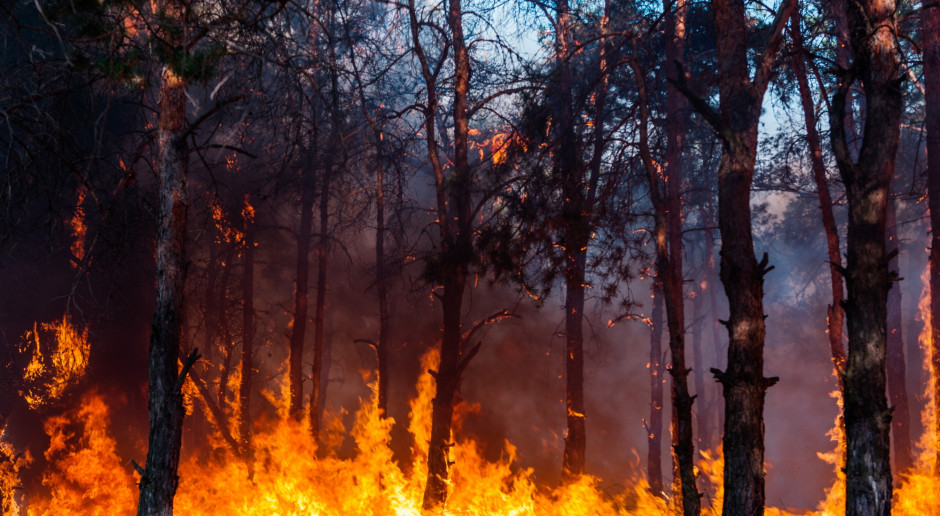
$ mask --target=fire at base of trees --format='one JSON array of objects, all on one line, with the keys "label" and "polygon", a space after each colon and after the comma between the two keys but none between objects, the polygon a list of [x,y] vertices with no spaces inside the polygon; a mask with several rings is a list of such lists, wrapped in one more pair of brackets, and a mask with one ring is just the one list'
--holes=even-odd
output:
[{"label": "fire at base of trees", "polygon": [[940,514],[940,324],[940,242],[931,228],[940,225],[940,7],[931,2],[845,1],[500,2],[465,0],[438,2],[175,0],[84,2],[40,0],[1,6],[0,125],[0,340],[0,504],[3,514],[646,514]]}]

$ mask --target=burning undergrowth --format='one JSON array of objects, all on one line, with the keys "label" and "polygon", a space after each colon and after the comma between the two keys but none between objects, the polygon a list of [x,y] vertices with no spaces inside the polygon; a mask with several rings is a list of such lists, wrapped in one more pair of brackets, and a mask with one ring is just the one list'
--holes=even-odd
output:
[{"label": "burning undergrowth", "polygon": [[[268,401],[280,409],[277,416],[259,418],[253,425],[251,445],[247,450],[233,449],[216,429],[210,439],[212,450],[210,454],[190,453],[183,459],[175,508],[179,514],[345,514],[420,515],[423,484],[426,474],[426,444],[430,433],[430,403],[435,391],[431,373],[438,359],[435,350],[423,355],[416,396],[411,400],[407,427],[414,444],[408,465],[396,460],[390,443],[394,419],[382,417],[376,404],[374,384],[353,415],[352,427],[345,431],[341,418],[336,418],[331,432],[348,435],[355,446],[350,454],[337,449],[343,440],[324,438],[318,446],[311,438],[306,417],[299,422],[287,416],[284,394],[267,390]],[[42,474],[43,494],[19,491],[18,472],[31,463],[29,453],[17,455],[9,444],[2,443],[3,462],[0,480],[5,502],[4,514],[61,515],[133,514],[136,505],[137,477],[130,460],[121,456],[111,431],[112,415],[104,396],[93,389],[82,395],[77,406],[46,420],[45,429],[50,444],[43,454],[47,464]],[[646,481],[639,473],[615,486],[590,475],[574,483],[552,488],[538,482],[533,469],[521,466],[514,444],[504,441],[499,460],[489,460],[482,455],[479,441],[461,435],[460,416],[473,412],[474,405],[463,401],[459,406],[450,458],[453,462],[449,498],[442,514],[571,515],[666,514],[670,509],[670,497],[652,494]],[[899,474],[894,514],[917,515],[936,513],[939,501],[930,495],[938,480],[929,467],[934,441],[921,442],[923,452],[915,470]],[[708,493],[707,514],[720,514],[723,459],[719,451],[701,451],[697,475],[715,489]],[[816,512],[794,512],[770,507],[766,512],[772,516],[811,514],[832,515],[844,513],[844,476],[839,475]],[[837,423],[832,433],[837,449],[823,458],[839,470],[844,443]],[[195,390],[188,389],[191,408],[203,402]]]},{"label": "burning undergrowth", "polygon": [[[255,423],[251,447],[245,454],[231,449],[220,439],[214,440],[215,449],[208,460],[193,454],[183,461],[175,507],[180,514],[421,514],[426,450],[419,444],[428,440],[430,429],[430,404],[434,386],[429,372],[419,378],[417,397],[412,400],[409,427],[414,439],[413,462],[407,469],[394,460],[389,438],[394,421],[380,416],[374,395],[362,400],[349,433],[356,446],[351,457],[341,458],[337,450],[322,444],[319,449],[310,436],[308,424],[288,418],[265,418]],[[602,486],[600,479],[586,475],[578,482],[550,490],[536,482],[532,468],[519,467],[515,446],[506,441],[500,461],[483,459],[477,441],[459,438],[459,424],[455,443],[449,455],[454,463],[446,514],[660,514],[667,510],[668,501],[650,493],[644,480],[636,478],[627,487],[611,488]],[[111,414],[102,395],[93,391],[84,395],[79,406],[47,421],[45,429],[51,442],[44,454],[49,463],[42,480],[49,493],[40,496],[19,492],[15,498],[26,508],[26,514],[131,514],[135,509],[137,477],[126,460],[120,457],[109,430]],[[421,360],[423,365],[432,368],[438,356],[432,351]]]}]

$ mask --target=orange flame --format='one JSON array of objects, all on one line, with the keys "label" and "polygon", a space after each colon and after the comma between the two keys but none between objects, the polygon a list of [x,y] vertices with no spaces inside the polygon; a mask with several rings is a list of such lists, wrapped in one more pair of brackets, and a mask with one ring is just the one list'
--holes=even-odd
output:
[{"label": "orange flame", "polygon": [[87,230],[84,203],[87,194],[87,190],[83,185],[78,188],[76,201],[72,216],[67,223],[70,229],[71,235],[73,240],[70,249],[74,259],[72,263],[72,268],[77,268],[85,258],[85,238]]},{"label": "orange flame", "polygon": [[[24,389],[20,392],[31,408],[36,408],[47,402],[59,399],[68,387],[83,376],[88,362],[90,348],[87,328],[81,331],[72,326],[65,315],[62,320],[50,323],[34,324],[33,330],[26,333],[20,346],[21,353],[30,353],[31,357],[24,374]],[[39,337],[44,334],[43,340]]]}]

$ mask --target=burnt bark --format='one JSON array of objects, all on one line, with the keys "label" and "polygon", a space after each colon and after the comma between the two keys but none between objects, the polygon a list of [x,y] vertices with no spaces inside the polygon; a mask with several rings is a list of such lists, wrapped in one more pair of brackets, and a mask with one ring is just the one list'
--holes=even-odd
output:
[{"label": "burnt bark", "polygon": [[[910,426],[910,407],[906,384],[907,375],[902,326],[902,296],[900,288],[893,288],[888,292],[887,305],[887,346],[886,366],[888,391],[892,409],[892,441],[894,456],[894,472],[907,472],[913,465],[912,445]],[[888,201],[886,226],[887,236],[887,248],[889,253],[900,250],[900,241],[898,235],[897,212],[897,199],[892,195]],[[894,254],[889,263],[889,271],[896,274],[899,269],[898,256]]]},{"label": "burnt bark", "polygon": [[289,366],[290,400],[289,414],[299,422],[303,417],[303,356],[308,314],[309,292],[309,255],[312,236],[313,208],[316,196],[315,184],[309,173],[303,172],[301,176],[302,188],[300,210],[300,225],[297,235],[296,276],[293,318],[291,329]]},{"label": "burnt bark", "polygon": [[652,290],[653,305],[650,324],[650,355],[649,360],[651,397],[649,422],[647,424],[647,441],[648,445],[647,460],[647,474],[651,492],[658,496],[664,496],[664,488],[662,474],[662,460],[663,392],[663,376],[664,368],[662,364],[663,295],[658,281],[656,281]]},{"label": "burnt bark", "polygon": [[[892,284],[885,242],[887,202],[899,138],[902,106],[901,74],[896,21],[897,7],[893,0],[870,0],[862,2],[846,2],[846,11],[853,62],[850,69],[841,71],[840,85],[833,95],[830,118],[832,146],[846,190],[849,211],[846,278],[847,296],[845,306],[849,343],[844,394],[844,414],[846,430],[846,515],[889,515],[891,510],[892,480],[890,465],[890,427],[891,416],[886,397],[886,371],[887,296]],[[850,154],[844,125],[847,92],[856,80],[861,82],[865,102],[864,131],[856,162]]]},{"label": "burnt bark", "polygon": [[806,136],[809,149],[814,181],[817,191],[822,221],[826,237],[828,258],[830,269],[831,302],[827,308],[827,333],[831,357],[840,392],[843,390],[843,377],[846,367],[846,356],[842,341],[843,337],[844,312],[842,306],[844,298],[843,280],[841,275],[842,263],[838,230],[834,216],[825,165],[823,161],[821,141],[816,125],[817,121],[814,105],[807,75],[800,21],[799,10],[795,9],[791,17],[790,30],[791,40],[796,48],[791,61],[791,67],[797,82],[806,128]]},{"label": "burnt bark", "polygon": [[[940,219],[940,7],[933,5],[923,10],[923,38],[922,42],[924,67],[925,105],[926,113],[925,121],[927,133],[926,139],[927,153],[928,205],[930,214],[931,234],[929,261],[930,309],[931,325],[930,346],[927,352],[931,370],[930,387],[933,397],[935,415],[940,413],[940,293],[940,279]],[[926,431],[934,432],[936,437],[940,439],[940,417],[935,417],[936,426]],[[935,455],[934,471],[940,475],[940,448]]]},{"label": "burnt bark", "polygon": [[[188,156],[185,135],[186,125],[186,81],[168,65],[164,65],[159,91],[156,165],[159,179],[159,214],[156,239],[156,274],[157,295],[149,348],[149,417],[148,452],[145,466],[140,472],[138,516],[171,516],[173,511],[173,501],[178,485],[178,470],[184,412],[181,389],[186,370],[179,371],[178,364],[182,334],[184,288],[186,273],[185,249],[186,215],[186,177]],[[180,44],[183,31],[165,24],[182,25],[184,7],[176,1],[155,2],[155,10],[163,12],[166,22],[160,29],[172,43]]]},{"label": "burnt bark", "polygon": [[[727,367],[726,371],[712,370],[722,387],[725,401],[725,415],[723,445],[725,461],[723,515],[763,515],[765,501],[763,412],[766,390],[778,380],[763,377],[763,352],[765,333],[763,306],[763,278],[770,269],[767,255],[759,263],[754,254],[750,200],[757,146],[757,134],[763,96],[774,71],[776,52],[782,42],[782,31],[796,2],[788,0],[781,4],[755,64],[752,79],[748,51],[749,36],[744,2],[740,0],[712,0],[717,41],[719,106],[717,113],[707,102],[683,88],[693,105],[718,133],[723,145],[718,175],[718,224],[722,240],[720,275],[729,303],[729,320],[725,323],[729,332]],[[683,78],[677,78],[678,85],[684,86]]]}]

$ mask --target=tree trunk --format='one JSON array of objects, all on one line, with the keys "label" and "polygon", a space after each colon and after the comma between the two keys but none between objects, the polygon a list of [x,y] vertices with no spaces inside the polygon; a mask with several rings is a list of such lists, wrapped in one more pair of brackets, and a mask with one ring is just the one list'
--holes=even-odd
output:
[{"label": "tree trunk", "polygon": [[302,172],[300,179],[302,183],[300,225],[297,235],[297,246],[295,299],[290,341],[289,376],[290,390],[290,414],[297,422],[303,419],[303,355],[308,313],[309,289],[309,256],[312,232],[313,207],[316,195],[314,184],[308,172]]},{"label": "tree trunk", "polygon": [[703,293],[700,289],[692,300],[693,316],[692,337],[693,367],[695,394],[695,398],[698,402],[701,409],[694,413],[696,424],[696,441],[701,450],[707,449],[712,440],[710,429],[710,415],[708,411],[709,404],[706,390],[704,360],[702,347],[704,328],[702,310],[704,302]]},{"label": "tree trunk", "polygon": [[388,354],[389,324],[388,291],[388,282],[385,264],[385,207],[383,166],[384,161],[381,156],[381,149],[378,145],[381,140],[377,139],[376,160],[376,283],[379,311],[379,333],[376,348],[378,372],[378,385],[377,402],[380,413],[387,416],[387,406],[389,379]]},{"label": "tree trunk", "polygon": [[[586,442],[584,395],[583,385],[584,381],[583,326],[584,290],[586,252],[568,252],[566,257],[565,282],[565,317],[566,357],[565,361],[567,428],[563,458],[562,477],[565,481],[572,482],[584,473]],[[579,250],[587,245],[586,240],[574,239],[565,239]]]},{"label": "tree trunk", "polygon": [[[849,348],[845,378],[844,412],[846,429],[846,512],[848,516],[887,515],[891,512],[892,480],[890,465],[890,413],[886,396],[886,367],[887,297],[892,283],[885,244],[886,210],[898,141],[902,102],[900,61],[895,20],[897,8],[893,0],[871,0],[863,2],[847,2],[846,9],[854,63],[833,96],[830,120],[833,151],[845,185],[849,211],[846,278],[847,296],[845,307],[849,339]],[[846,99],[849,88],[857,80],[862,82],[865,100],[864,135],[857,162],[851,156],[844,126]]]},{"label": "tree trunk", "polygon": [[[906,384],[907,373],[902,328],[902,296],[900,288],[893,288],[888,292],[887,305],[887,354],[886,358],[888,390],[892,407],[892,439],[894,455],[894,472],[906,472],[912,468],[913,462],[910,428],[910,410]],[[887,233],[887,247],[889,253],[900,249],[900,240],[898,236],[897,211],[897,199],[892,195],[888,200],[886,227]],[[899,268],[898,257],[894,254],[889,263],[889,271],[897,272]]]},{"label": "tree trunk", "polygon": [[247,458],[250,453],[251,428],[250,411],[250,396],[252,381],[253,363],[254,317],[253,290],[254,276],[254,209],[249,203],[246,195],[245,204],[242,211],[244,223],[244,238],[243,293],[241,373],[239,392],[239,406],[240,410],[239,419],[240,428],[239,435],[242,455]]},{"label": "tree trunk", "polygon": [[[704,253],[706,257],[706,271],[705,275],[707,282],[705,287],[711,312],[709,319],[711,323],[711,338],[715,355],[714,359],[716,364],[721,363],[722,347],[719,313],[720,306],[717,292],[720,279],[717,270],[715,256],[715,242],[714,233],[715,219],[714,200],[710,193],[705,213],[705,225],[708,229],[705,233]],[[719,396],[715,393],[709,399],[705,412],[715,413],[715,420],[708,419],[710,430],[707,434],[711,435],[712,430],[716,432],[724,427],[724,411],[717,408],[721,406]],[[704,445],[704,449],[711,449],[712,441]]]},{"label": "tree trunk", "polygon": [[[430,509],[440,507],[446,501],[453,411],[461,375],[470,356],[462,358],[462,303],[472,251],[472,214],[470,201],[472,178],[468,157],[470,62],[462,25],[462,10],[460,0],[448,0],[447,21],[452,42],[454,68],[453,113],[453,139],[454,153],[453,172],[445,183],[434,137],[434,110],[430,109],[436,105],[436,93],[434,81],[427,68],[423,53],[419,53],[429,96],[426,117],[426,128],[429,152],[435,176],[440,234],[443,291],[440,297],[443,317],[440,366],[435,374],[436,394],[432,402],[432,424],[428,455],[428,476],[423,499],[423,508]],[[413,2],[411,6],[413,44],[419,46]]]},{"label": "tree trunk", "polygon": [[661,458],[662,454],[663,383],[662,346],[663,310],[663,295],[658,281],[654,281],[652,292],[653,304],[650,326],[651,331],[649,364],[651,397],[650,410],[650,417],[647,427],[648,444],[647,465],[648,480],[651,492],[659,497],[664,495]]},{"label": "tree trunk", "polygon": [[[940,439],[940,228],[940,168],[940,9],[935,5],[923,11],[923,49],[925,98],[926,107],[928,200],[931,225],[931,241],[929,259],[930,278],[929,282],[931,295],[930,303],[931,325],[930,348],[927,352],[932,374],[930,379],[934,406],[935,428],[925,430],[935,432],[935,438]],[[936,452],[934,472],[940,476],[940,448]]]},{"label": "tree trunk", "polygon": [[759,263],[754,253],[750,204],[750,194],[757,149],[757,135],[763,97],[772,74],[776,51],[782,40],[782,30],[796,2],[786,0],[780,7],[751,77],[748,53],[748,35],[744,2],[740,0],[713,0],[718,53],[719,112],[715,113],[702,99],[696,99],[699,110],[718,131],[723,143],[723,151],[718,173],[718,224],[722,239],[720,276],[729,302],[729,318],[726,324],[729,334],[727,369],[723,372],[713,368],[713,373],[722,385],[725,402],[725,415],[723,445],[725,461],[723,515],[763,515],[765,501],[763,412],[766,390],[778,380],[763,377],[763,353],[765,334],[763,306],[763,278],[769,270],[767,256]]},{"label": "tree trunk", "polygon": [[793,55],[791,63],[792,70],[796,78],[805,121],[814,182],[817,189],[823,225],[827,241],[828,260],[830,265],[830,281],[832,300],[827,309],[827,332],[831,357],[835,374],[841,392],[843,389],[843,377],[846,366],[846,357],[842,342],[844,314],[842,306],[844,296],[842,275],[839,271],[842,267],[842,262],[838,231],[834,216],[831,197],[822,155],[821,141],[816,127],[817,121],[804,58],[799,10],[794,10],[791,20],[790,29],[791,39],[798,50]]},{"label": "tree trunk", "polygon": [[[657,239],[658,270],[662,273],[670,342],[672,389],[672,428],[675,483],[681,495],[684,516],[697,516],[701,510],[700,495],[696,486],[694,467],[694,446],[692,412],[693,398],[689,392],[688,380],[690,369],[686,368],[685,351],[685,329],[683,281],[682,204],[680,189],[684,174],[682,156],[687,120],[690,114],[688,101],[672,84],[667,83],[666,145],[664,188],[660,207],[663,211],[663,240]],[[675,3],[675,11],[668,8],[670,1],[666,1],[666,60],[671,63],[684,63],[686,20],[689,6],[687,0],[680,0]],[[675,67],[669,66],[666,73],[675,72]]]},{"label": "tree trunk", "polygon": [[[185,138],[186,118],[186,80],[175,73],[169,65],[164,65],[159,93],[156,167],[159,180],[159,214],[156,239],[156,304],[149,349],[149,422],[148,450],[145,468],[141,471],[138,516],[172,516],[173,500],[178,484],[178,470],[184,412],[181,389],[185,370],[181,374],[177,366],[182,335],[183,304],[186,269],[184,246],[186,227],[186,175],[188,158]],[[166,24],[181,25],[183,7],[175,2],[158,0],[154,7],[166,17]],[[163,26],[160,31],[172,44],[181,42],[183,34]]]},{"label": "tree trunk", "polygon": [[320,194],[319,217],[319,238],[317,248],[317,291],[314,322],[314,351],[312,371],[312,385],[309,417],[311,434],[315,442],[320,436],[320,417],[323,401],[323,387],[322,383],[324,346],[324,330],[326,303],[326,294],[328,286],[327,272],[328,268],[329,244],[329,195],[331,170],[327,168],[323,174]]},{"label": "tree trunk", "polygon": [[[386,223],[385,210],[385,182],[384,171],[385,159],[383,149],[383,133],[374,116],[367,107],[368,102],[359,69],[357,65],[355,53],[352,48],[350,58],[359,97],[361,110],[372,131],[375,159],[374,164],[376,175],[376,203],[375,278],[379,312],[379,332],[375,347],[377,358],[377,405],[380,412],[387,416],[389,376],[388,351],[389,327],[388,287],[389,283],[385,252]],[[347,38],[351,36],[347,31]]]},{"label": "tree trunk", "polygon": [[[679,501],[683,515],[692,516],[700,514],[700,496],[695,485],[692,410],[693,397],[689,395],[688,382],[689,371],[685,359],[685,332],[681,234],[682,220],[680,191],[679,187],[682,181],[682,165],[681,154],[689,103],[674,86],[667,87],[666,109],[667,113],[665,170],[654,161],[651,153],[648,130],[649,122],[649,100],[645,72],[634,58],[633,65],[637,83],[639,114],[640,153],[647,172],[647,182],[655,217],[656,276],[663,288],[669,336],[672,413],[671,428],[675,491],[680,493]],[[685,20],[689,4],[683,1],[677,4],[673,12],[666,3],[666,60],[681,67],[685,36]],[[679,81],[675,76],[676,66],[670,66],[667,72],[673,84]]]},{"label": "tree trunk", "polygon": [[584,474],[586,443],[585,414],[583,384],[583,319],[586,249],[589,240],[582,183],[583,166],[580,162],[580,143],[574,127],[574,116],[572,110],[572,73],[570,69],[571,35],[569,5],[567,0],[559,0],[556,4],[556,24],[555,59],[559,77],[551,94],[553,108],[552,123],[555,157],[552,174],[561,181],[563,203],[560,242],[565,254],[564,278],[565,290],[565,328],[566,350],[565,356],[566,432],[562,469],[562,480],[569,483]]}]

